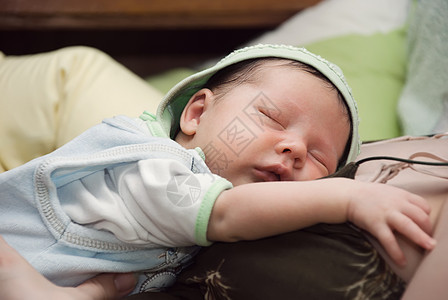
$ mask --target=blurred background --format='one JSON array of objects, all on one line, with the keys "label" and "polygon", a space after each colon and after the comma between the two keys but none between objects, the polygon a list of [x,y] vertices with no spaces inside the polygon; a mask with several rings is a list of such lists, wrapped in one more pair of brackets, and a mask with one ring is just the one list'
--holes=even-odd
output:
[{"label": "blurred background", "polygon": [[448,130],[448,71],[448,1],[442,0],[190,0],[0,0],[0,50],[6,56],[33,54],[78,45],[94,47],[108,54],[127,67],[163,94],[177,82],[237,48],[258,43],[286,44],[303,47],[338,65],[344,73],[359,107],[361,140],[368,141],[390,138],[402,135],[424,135]]},{"label": "blurred background", "polygon": [[0,0],[0,50],[6,55],[19,55],[50,51],[66,46],[79,45],[92,46],[107,53],[139,75],[145,77],[171,68],[190,65],[226,54],[233,49],[266,31],[271,30],[304,8],[316,4],[319,0],[243,0],[120,0]]}]

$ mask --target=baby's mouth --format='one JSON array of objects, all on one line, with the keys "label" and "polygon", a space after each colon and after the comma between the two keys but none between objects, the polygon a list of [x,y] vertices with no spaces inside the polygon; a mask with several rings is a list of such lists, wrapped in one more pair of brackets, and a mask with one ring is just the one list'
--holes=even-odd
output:
[{"label": "baby's mouth", "polygon": [[274,172],[266,170],[256,168],[254,172],[257,179],[258,179],[261,181],[266,182],[281,181],[281,176],[278,174]]}]

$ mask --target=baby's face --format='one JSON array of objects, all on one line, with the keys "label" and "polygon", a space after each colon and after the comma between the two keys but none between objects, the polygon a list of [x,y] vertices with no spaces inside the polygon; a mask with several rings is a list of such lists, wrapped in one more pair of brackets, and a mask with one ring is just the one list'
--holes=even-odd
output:
[{"label": "baby's face", "polygon": [[299,181],[316,179],[330,174],[336,170],[339,160],[343,154],[350,133],[350,124],[347,116],[344,112],[335,90],[329,88],[328,84],[308,73],[288,67],[275,66],[263,70],[255,84],[245,83],[234,88],[217,101],[213,102],[201,117],[198,129],[194,137],[196,145],[202,148],[206,156],[206,162],[212,172],[226,178],[235,185],[254,182],[273,181]]}]

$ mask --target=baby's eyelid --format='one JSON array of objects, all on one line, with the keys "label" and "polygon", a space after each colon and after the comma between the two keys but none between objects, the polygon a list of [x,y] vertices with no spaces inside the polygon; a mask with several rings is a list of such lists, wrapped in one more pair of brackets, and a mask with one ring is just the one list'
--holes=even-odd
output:
[{"label": "baby's eyelid", "polygon": [[269,112],[261,108],[259,108],[258,111],[263,115],[268,118],[277,123],[281,126],[284,127],[279,120],[278,120]]},{"label": "baby's eyelid", "polygon": [[259,106],[258,110],[261,114],[267,117],[272,118],[271,114],[267,111],[264,109],[260,107]]},{"label": "baby's eyelid", "polygon": [[322,156],[322,155],[315,153],[317,152],[310,151],[310,153],[315,160],[326,169],[329,174],[330,171],[325,159]]}]

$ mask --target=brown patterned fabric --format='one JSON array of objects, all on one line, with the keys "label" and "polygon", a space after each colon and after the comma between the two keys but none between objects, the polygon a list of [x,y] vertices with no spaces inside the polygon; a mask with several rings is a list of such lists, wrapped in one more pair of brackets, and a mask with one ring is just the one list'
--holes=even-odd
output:
[{"label": "brown patterned fabric", "polygon": [[349,224],[332,225],[320,224],[303,230],[261,240],[233,243],[217,243],[210,247],[202,249],[194,264],[181,274],[176,284],[165,293],[138,294],[127,298],[131,299],[276,299],[399,299],[404,289],[404,283],[392,273],[385,262],[366,239],[363,234]]}]

